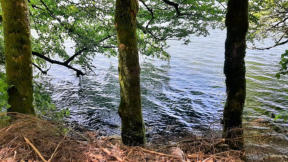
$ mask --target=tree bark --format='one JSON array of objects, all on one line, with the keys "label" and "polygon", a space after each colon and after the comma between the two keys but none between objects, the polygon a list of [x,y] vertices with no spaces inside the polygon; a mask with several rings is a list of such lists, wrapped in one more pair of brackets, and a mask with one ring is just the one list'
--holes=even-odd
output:
[{"label": "tree bark", "polygon": [[8,90],[9,97],[8,102],[11,106],[8,111],[30,114],[34,114],[33,103],[32,71],[32,66],[31,53],[32,55],[31,47],[30,24],[28,14],[29,14],[26,0],[1,0],[1,4],[3,13],[4,39],[4,46],[6,66],[6,70],[7,80],[10,87]]},{"label": "tree bark", "polygon": [[238,149],[242,149],[243,145],[242,114],[244,107],[245,99],[246,95],[245,60],[244,61],[246,50],[246,36],[248,29],[249,24],[248,21],[248,0],[229,0],[228,3],[226,18],[227,36],[225,44],[225,57],[224,72],[226,76],[226,88],[227,98],[224,110],[224,115],[223,119],[224,123],[223,130],[223,137],[227,139],[227,143],[229,144],[231,148]]},{"label": "tree bark", "polygon": [[138,49],[137,45],[136,22],[136,17],[138,10],[138,0],[117,0],[116,3],[115,21],[115,25],[117,30],[117,34],[119,54],[119,65],[118,70],[119,72],[120,90],[121,99],[119,109],[119,114],[121,118],[122,126],[121,130],[122,142],[127,145],[140,145],[144,144],[145,140],[145,131],[141,107],[140,77],[140,71]]}]

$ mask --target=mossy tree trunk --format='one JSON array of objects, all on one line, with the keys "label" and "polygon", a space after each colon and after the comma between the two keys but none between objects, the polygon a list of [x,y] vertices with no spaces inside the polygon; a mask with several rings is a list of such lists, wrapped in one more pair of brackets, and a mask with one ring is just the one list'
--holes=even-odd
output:
[{"label": "mossy tree trunk", "polygon": [[246,44],[246,36],[248,29],[249,24],[248,21],[248,0],[229,0],[228,3],[226,18],[227,36],[225,44],[225,57],[224,72],[226,76],[226,86],[227,98],[224,110],[224,115],[223,119],[224,123],[223,130],[223,137],[227,139],[227,143],[229,144],[231,148],[238,149],[242,149],[243,145],[242,114],[244,106],[246,94],[245,62]]},{"label": "mossy tree trunk", "polygon": [[140,77],[140,71],[138,49],[137,45],[136,22],[136,17],[138,10],[138,0],[117,0],[116,3],[115,21],[115,25],[117,30],[118,46],[119,50],[119,65],[118,69],[119,73],[120,88],[121,88],[120,92],[121,98],[119,109],[119,114],[121,118],[122,123],[121,134],[123,143],[127,145],[140,145],[144,144],[145,140],[145,131],[141,107]]},{"label": "mossy tree trunk", "polygon": [[9,97],[8,102],[12,107],[8,111],[30,114],[34,114],[34,110],[32,105],[33,99],[32,76],[31,43],[30,32],[30,24],[28,14],[29,14],[26,0],[1,0],[1,4],[3,13],[4,39],[4,47],[6,66],[6,72],[8,84],[10,85],[8,92]]}]

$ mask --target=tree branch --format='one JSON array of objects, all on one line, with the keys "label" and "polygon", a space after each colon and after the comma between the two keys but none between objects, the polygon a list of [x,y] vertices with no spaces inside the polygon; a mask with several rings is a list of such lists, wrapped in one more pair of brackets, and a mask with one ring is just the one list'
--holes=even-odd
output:
[{"label": "tree branch", "polygon": [[32,53],[33,55],[45,60],[53,64],[57,64],[63,66],[64,66],[75,71],[78,78],[80,75],[84,75],[86,74],[82,72],[82,71],[75,68],[67,64],[64,63],[66,62],[62,62],[55,60],[50,59],[50,58],[43,55],[38,52],[33,51]]},{"label": "tree branch", "polygon": [[34,63],[32,63],[34,67],[35,66],[42,74],[46,75],[49,70],[50,69],[44,70],[36,64]]},{"label": "tree branch", "polygon": [[284,45],[284,44],[288,43],[288,39],[285,41],[279,42],[272,46],[264,48],[258,48],[254,47],[253,49],[260,50],[268,50],[278,46]]},{"label": "tree branch", "polygon": [[85,48],[82,49],[78,51],[72,56],[65,61],[64,64],[68,65],[74,58],[81,54],[83,54],[81,53],[85,51],[89,49],[85,47]]},{"label": "tree branch", "polygon": [[153,9],[149,8],[148,5],[143,1],[145,0],[140,0],[140,1],[150,13],[152,18],[154,18],[154,14]]},{"label": "tree branch", "polygon": [[[73,59],[79,55],[80,55],[85,51],[89,50],[89,48],[85,47],[83,48],[78,51],[64,62],[64,64],[68,65]],[[109,35],[100,40],[98,42],[95,46],[99,45],[100,43],[112,37],[113,36]]]},{"label": "tree branch", "polygon": [[163,2],[175,8],[177,16],[180,16],[181,14],[179,8],[179,4],[176,3],[168,0],[162,0]]},{"label": "tree branch", "polygon": [[138,29],[139,29],[145,34],[149,34],[155,39],[159,41],[167,40],[163,38],[158,38],[153,32],[148,29],[144,27],[137,21],[137,25],[136,23]]},{"label": "tree branch", "polygon": [[151,17],[151,18],[147,24],[145,28],[146,28],[147,31],[149,27],[149,26],[155,18],[154,16],[154,12],[152,8],[148,8],[150,7],[143,1],[145,0],[140,0],[140,1],[150,13]]}]

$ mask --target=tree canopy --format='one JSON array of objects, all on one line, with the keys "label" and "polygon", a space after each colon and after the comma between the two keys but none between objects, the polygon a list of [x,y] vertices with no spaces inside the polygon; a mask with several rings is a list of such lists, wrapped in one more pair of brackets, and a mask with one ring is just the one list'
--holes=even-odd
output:
[{"label": "tree canopy", "polygon": [[[103,54],[109,56],[117,56],[116,39],[116,32],[114,26],[114,9],[115,5],[113,0],[101,0],[96,2],[92,0],[81,0],[77,1],[69,0],[29,0],[28,3],[30,9],[31,25],[33,40],[33,55],[39,56],[34,58],[34,65],[43,72],[42,68],[47,68],[45,63],[48,62],[65,66],[73,70],[79,75],[84,74],[84,71],[91,70],[93,66],[91,62],[93,58],[96,54]],[[216,0],[210,1],[206,0],[196,1],[185,0],[183,1],[155,0],[151,1],[139,0],[140,7],[137,21],[139,50],[141,54],[165,59],[169,58],[169,54],[164,50],[168,47],[167,40],[175,39],[181,40],[185,43],[189,43],[189,35],[193,34],[206,36],[211,28],[219,27],[223,27],[225,11],[227,6],[225,0]],[[254,0],[249,3],[250,9],[250,28],[248,38],[253,43],[266,39],[273,39],[275,44],[265,47],[254,47],[263,50],[286,44],[288,43],[287,27],[288,15],[288,3],[284,0]],[[287,73],[287,52],[282,55],[281,69],[278,75]],[[3,50],[3,33],[1,28],[0,44],[0,51],[4,51]],[[73,65],[80,65],[84,69],[76,69]],[[0,62],[3,61],[3,52],[0,55]],[[72,48],[67,52],[67,48]]]},{"label": "tree canopy", "polygon": [[[77,72],[77,75],[82,75],[87,70],[92,69],[92,58],[97,54],[103,54],[109,56],[117,56],[116,39],[116,32],[114,26],[114,11],[115,5],[113,0],[101,0],[96,2],[92,0],[82,0],[78,1],[68,0],[29,0],[32,33],[33,37],[33,55],[39,56],[34,58],[34,65],[40,69],[45,68],[45,61],[65,66]],[[214,28],[220,25],[219,22],[223,21],[225,9],[223,0],[211,1],[205,0],[201,1],[189,1],[191,0],[179,1],[160,0],[150,1],[140,0],[140,8],[137,20],[138,33],[137,31],[139,49],[141,54],[165,59],[169,59],[169,54],[164,50],[168,47],[167,40],[176,39],[181,40],[185,43],[189,43],[189,35],[193,34],[206,36],[210,28]],[[83,71],[72,66],[73,64],[85,67]],[[75,53],[67,53],[68,47],[72,47],[69,51]]]}]

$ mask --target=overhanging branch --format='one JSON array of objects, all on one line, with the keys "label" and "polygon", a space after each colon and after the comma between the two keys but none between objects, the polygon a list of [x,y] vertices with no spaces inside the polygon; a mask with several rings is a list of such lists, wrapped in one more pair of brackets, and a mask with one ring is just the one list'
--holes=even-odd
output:
[{"label": "overhanging branch", "polygon": [[162,0],[163,2],[175,8],[175,9],[177,16],[180,16],[181,14],[179,8],[179,4],[176,3],[168,0]]},{"label": "overhanging branch", "polygon": [[72,56],[65,61],[64,64],[68,65],[74,58],[81,54],[83,54],[81,53],[85,51],[89,49],[85,47],[85,48],[82,49],[78,51]]},{"label": "overhanging branch", "polygon": [[34,67],[35,66],[42,74],[46,75],[49,70],[50,69],[44,70],[36,64],[34,63],[32,63]]},{"label": "overhanging branch", "polygon": [[81,75],[85,75],[85,73],[80,70],[75,68],[70,65],[65,63],[66,62],[62,62],[55,60],[50,59],[50,58],[43,55],[38,52],[33,51],[32,54],[33,55],[45,60],[53,64],[56,64],[66,67],[75,71],[77,76],[79,77]]},{"label": "overhanging branch", "polygon": [[259,48],[255,47],[252,49],[261,50],[268,50],[278,46],[280,46],[288,43],[288,40],[280,42],[279,42],[275,44],[272,46],[264,48]]}]

